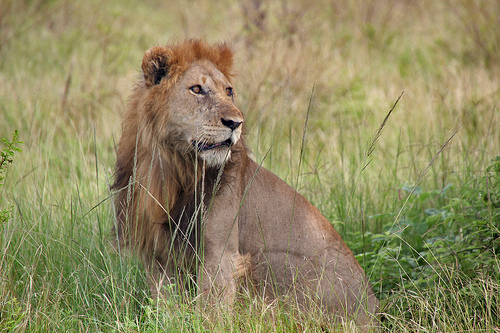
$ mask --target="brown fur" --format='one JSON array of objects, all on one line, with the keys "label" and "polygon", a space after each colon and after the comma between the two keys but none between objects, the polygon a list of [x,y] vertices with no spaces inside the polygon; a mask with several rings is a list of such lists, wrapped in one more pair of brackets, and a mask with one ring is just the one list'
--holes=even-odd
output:
[{"label": "brown fur", "polygon": [[[161,292],[162,285],[179,268],[190,269],[193,260],[202,260],[198,273],[205,299],[218,299],[229,306],[234,302],[237,286],[236,278],[245,274],[270,297],[292,292],[304,307],[310,298],[341,318],[354,318],[360,326],[370,324],[378,303],[361,268],[339,235],[319,211],[280,179],[251,160],[240,137],[243,115],[233,103],[231,94],[232,52],[226,44],[210,45],[198,40],[190,40],[164,47],[154,47],[145,53],[142,65],[144,80],[137,85],[130,99],[123,124],[123,133],[118,146],[114,188],[117,192],[115,203],[117,218],[116,232],[121,245],[132,247],[140,253],[149,273],[151,290],[154,296]],[[205,247],[200,253],[200,243]]]}]

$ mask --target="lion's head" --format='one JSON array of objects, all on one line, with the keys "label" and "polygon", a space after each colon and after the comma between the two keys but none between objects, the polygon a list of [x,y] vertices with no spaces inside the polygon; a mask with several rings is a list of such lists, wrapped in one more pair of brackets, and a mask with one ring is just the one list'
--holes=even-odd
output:
[{"label": "lion's head", "polygon": [[149,112],[144,128],[146,136],[153,135],[148,141],[154,141],[183,154],[190,152],[202,159],[210,166],[221,166],[230,156],[230,148],[240,139],[243,116],[239,109],[234,105],[234,92],[231,81],[232,52],[225,44],[210,46],[198,40],[192,40],[186,43],[164,47],[156,46],[145,53],[142,64],[144,75],[144,82],[138,89],[140,93],[136,94]]}]

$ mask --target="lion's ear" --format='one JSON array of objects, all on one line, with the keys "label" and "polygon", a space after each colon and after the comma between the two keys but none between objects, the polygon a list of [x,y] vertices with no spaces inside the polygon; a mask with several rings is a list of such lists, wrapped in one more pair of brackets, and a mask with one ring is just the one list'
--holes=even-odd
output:
[{"label": "lion's ear", "polygon": [[160,83],[163,77],[164,77],[168,74],[172,57],[172,54],[170,50],[164,47],[159,46],[155,46],[145,52],[142,63],[142,69],[144,74],[144,78],[147,86],[152,86]]}]

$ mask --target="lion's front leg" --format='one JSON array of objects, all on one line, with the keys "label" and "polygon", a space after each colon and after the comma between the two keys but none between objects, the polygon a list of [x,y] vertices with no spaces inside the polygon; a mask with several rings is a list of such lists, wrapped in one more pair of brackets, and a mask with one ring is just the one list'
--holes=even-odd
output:
[{"label": "lion's front leg", "polygon": [[218,194],[210,209],[207,213],[203,228],[203,262],[199,271],[199,277],[201,278],[202,298],[204,305],[222,304],[231,307],[235,300],[237,289],[237,278],[243,274],[245,269],[245,258],[241,256],[238,250],[239,245],[238,236],[238,202],[230,203],[235,201],[235,197],[227,198],[232,192],[225,190],[222,194]]},{"label": "lion's front leg", "polygon": [[235,300],[238,287],[237,283],[237,279],[240,275],[241,271],[240,267],[244,257],[238,253],[234,253],[231,255],[223,253],[212,253],[207,257],[205,254],[205,262],[201,267],[202,297],[204,304],[204,306],[218,304],[231,308]]}]

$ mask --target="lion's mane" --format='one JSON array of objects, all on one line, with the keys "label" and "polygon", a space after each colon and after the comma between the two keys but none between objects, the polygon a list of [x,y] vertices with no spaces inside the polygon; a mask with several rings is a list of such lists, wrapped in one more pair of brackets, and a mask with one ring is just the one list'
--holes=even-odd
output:
[{"label": "lion's mane", "polygon": [[[172,88],[185,71],[196,61],[207,60],[214,64],[228,79],[232,79],[233,53],[226,44],[210,45],[200,40],[190,40],[185,42],[171,45],[165,59],[165,55],[154,54],[160,49],[154,48],[149,52],[154,66],[147,63],[148,57],[144,58],[142,65],[144,77],[135,87],[129,101],[122,126],[123,134],[116,151],[117,157],[115,179],[112,189],[118,190],[115,201],[117,224],[114,231],[123,246],[131,246],[147,257],[152,257],[161,260],[167,256],[166,247],[158,246],[159,242],[164,241],[163,237],[177,231],[177,237],[171,239],[176,247],[180,247],[182,242],[188,242],[191,249],[197,246],[199,233],[192,232],[192,219],[195,215],[198,224],[201,218],[201,212],[197,212],[201,196],[196,197],[196,193],[211,191],[219,170],[212,168],[202,169],[202,165],[193,154],[183,154],[169,142],[161,141],[161,131],[165,129],[169,119],[169,110],[165,109],[164,101],[169,98]],[[167,83],[153,87],[164,75]],[[226,183],[223,176],[219,182]],[[225,168],[230,168],[232,163],[228,163]],[[199,182],[203,175],[204,182]],[[164,67],[168,61],[169,67]]]}]

